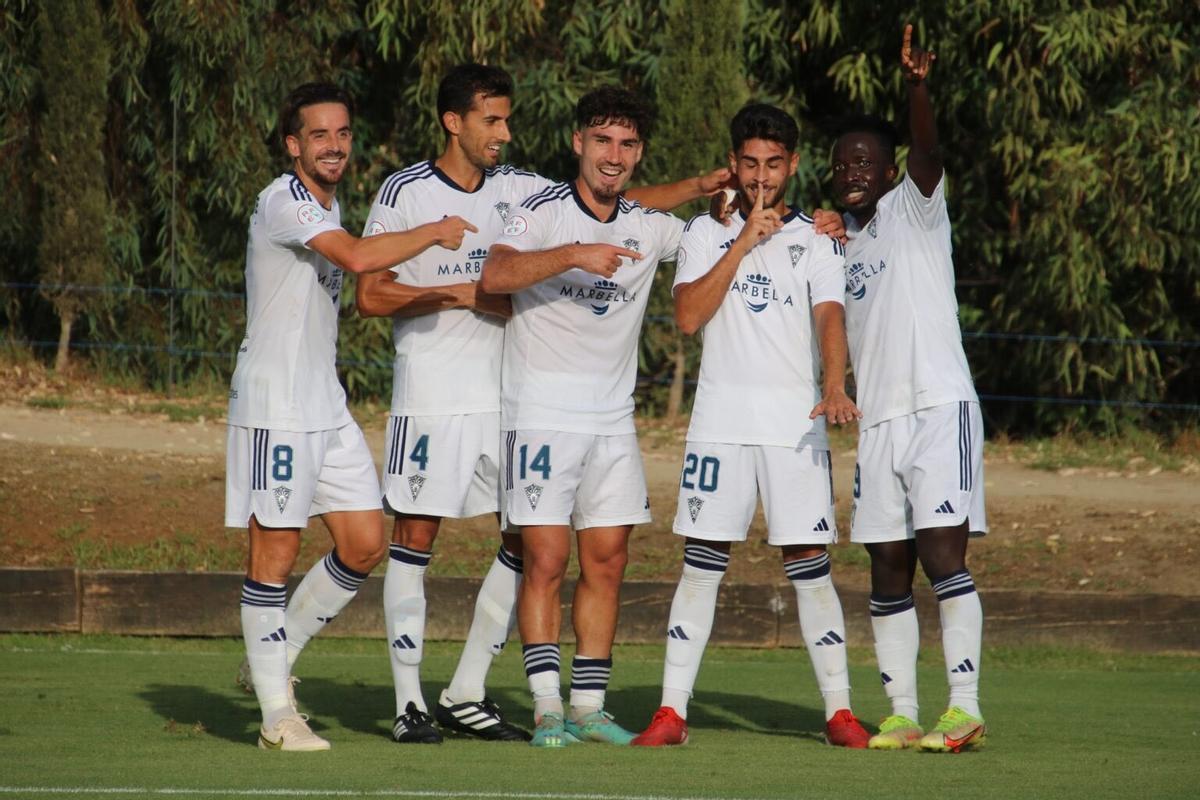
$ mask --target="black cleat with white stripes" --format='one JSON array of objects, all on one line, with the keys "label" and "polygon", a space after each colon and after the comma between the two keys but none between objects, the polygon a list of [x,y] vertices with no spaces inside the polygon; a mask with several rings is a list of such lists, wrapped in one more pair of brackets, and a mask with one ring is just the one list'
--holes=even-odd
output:
[{"label": "black cleat with white stripes", "polygon": [[443,737],[433,725],[433,718],[428,714],[418,709],[414,702],[408,702],[404,714],[395,718],[393,729],[393,740],[399,743],[439,744],[443,741]]},{"label": "black cleat with white stripes", "polygon": [[450,703],[444,693],[435,709],[435,716],[439,726],[445,729],[491,741],[528,741],[532,738],[530,733],[505,721],[497,703],[486,697],[481,701],[471,701],[459,703]]}]

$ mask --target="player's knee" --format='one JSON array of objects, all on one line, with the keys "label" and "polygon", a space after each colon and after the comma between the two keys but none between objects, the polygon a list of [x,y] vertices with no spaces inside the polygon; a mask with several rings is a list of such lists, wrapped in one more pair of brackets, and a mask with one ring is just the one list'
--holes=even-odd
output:
[{"label": "player's knee", "polygon": [[367,540],[350,543],[343,547],[339,546],[337,551],[340,561],[351,569],[363,573],[368,573],[386,558],[388,551],[387,541],[381,538],[375,541]]},{"label": "player's knee", "polygon": [[527,550],[523,558],[523,582],[532,587],[542,586],[559,585],[565,575],[567,564],[567,555],[556,552],[539,552],[535,549]]},{"label": "player's knee", "polygon": [[586,580],[607,583],[620,583],[628,562],[628,553],[623,547],[598,553],[591,553],[586,559],[581,556],[580,568],[582,577]]}]

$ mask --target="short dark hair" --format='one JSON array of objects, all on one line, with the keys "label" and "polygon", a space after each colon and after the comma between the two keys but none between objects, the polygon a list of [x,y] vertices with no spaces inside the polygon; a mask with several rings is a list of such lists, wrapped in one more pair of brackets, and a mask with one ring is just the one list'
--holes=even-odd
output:
[{"label": "short dark hair", "polygon": [[299,134],[302,124],[300,112],[304,107],[324,103],[341,103],[346,109],[348,114],[353,118],[354,108],[353,101],[349,93],[337,86],[329,83],[307,83],[293,89],[288,95],[280,111],[278,122],[280,140],[286,149],[286,140],[288,136],[295,136]]},{"label": "short dark hair", "polygon": [[615,124],[627,125],[635,130],[640,139],[647,140],[651,134],[656,114],[653,104],[636,93],[619,86],[606,86],[585,94],[577,103],[576,114],[577,129]]},{"label": "short dark hair", "polygon": [[452,112],[462,116],[471,110],[476,95],[481,94],[485,97],[504,97],[511,98],[513,94],[513,81],[509,73],[500,67],[475,63],[464,63],[453,68],[444,76],[439,85],[437,96],[437,109],[439,124],[445,113]]},{"label": "short dark hair", "polygon": [[857,114],[844,117],[836,124],[836,137],[839,141],[843,136],[853,133],[866,133],[876,137],[880,145],[891,160],[895,160],[895,151],[900,138],[898,131],[892,123],[878,115]]},{"label": "short dark hair", "polygon": [[761,139],[779,143],[790,153],[795,152],[799,137],[798,125],[792,117],[781,108],[763,103],[750,103],[739,110],[730,123],[730,135],[733,152],[739,150],[745,141],[752,139]]}]

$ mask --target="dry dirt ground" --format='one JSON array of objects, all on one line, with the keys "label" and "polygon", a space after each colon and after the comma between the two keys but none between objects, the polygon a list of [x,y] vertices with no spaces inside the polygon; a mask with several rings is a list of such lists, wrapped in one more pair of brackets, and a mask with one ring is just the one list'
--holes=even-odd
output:
[{"label": "dry dirt ground", "polygon": [[[138,569],[235,570],[242,568],[244,532],[223,528],[224,427],[219,418],[177,422],[132,402],[97,408],[72,402],[53,409],[13,392],[0,392],[0,500],[5,512],[0,523],[0,565],[106,567]],[[1035,470],[1019,464],[1006,448],[989,446],[986,468],[990,536],[972,543],[968,560],[979,584],[989,587],[1199,595],[1200,586],[1200,475],[1193,466],[1181,472],[1142,468]],[[681,430],[655,426],[642,431],[655,523],[636,530],[628,575],[633,579],[677,579],[681,544],[670,532],[681,456]],[[480,575],[496,547],[494,521],[485,518],[447,523],[439,539],[432,574]],[[774,583],[782,579],[777,554],[763,543],[761,516],[748,543],[735,548],[730,580]],[[834,450],[839,529],[846,531],[854,456],[851,435],[837,437]],[[866,555],[844,540],[834,548],[835,578],[844,586],[867,586]],[[316,520],[306,534],[301,571],[327,547],[328,537]],[[385,410],[359,413],[360,421],[377,452],[382,448]]]}]

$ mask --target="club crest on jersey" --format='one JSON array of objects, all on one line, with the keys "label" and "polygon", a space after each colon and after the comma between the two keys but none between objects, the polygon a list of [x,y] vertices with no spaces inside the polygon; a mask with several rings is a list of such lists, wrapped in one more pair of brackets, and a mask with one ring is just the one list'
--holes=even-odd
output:
[{"label": "club crest on jersey", "polygon": [[636,292],[630,293],[626,291],[617,283],[603,278],[595,279],[591,287],[574,286],[569,284],[562,286],[560,290],[560,296],[569,298],[586,303],[594,315],[603,316],[608,312],[610,305],[615,303],[630,302],[636,299]]},{"label": "club crest on jersey", "polygon": [[693,523],[696,522],[700,512],[704,503],[704,499],[693,496],[688,498],[687,502],[689,515]]},{"label": "club crest on jersey", "polygon": [[505,235],[512,236],[519,236],[524,234],[528,229],[528,223],[522,216],[517,215],[509,219],[503,231]]},{"label": "club crest on jersey", "polygon": [[877,219],[872,219],[868,226],[867,230],[872,238],[877,238]]},{"label": "club crest on jersey", "polygon": [[497,202],[494,207],[497,212],[503,221],[507,223],[510,209],[510,204],[506,202]]},{"label": "club crest on jersey", "polygon": [[626,238],[621,245],[627,249],[640,252],[640,244],[639,240],[632,238]]},{"label": "club crest on jersey", "polygon": [[789,245],[788,250],[791,262],[791,266],[795,268],[806,251],[806,247],[802,245]]},{"label": "club crest on jersey", "polygon": [[407,480],[413,501],[416,501],[418,496],[426,481],[426,478],[421,475],[418,474],[409,476]]},{"label": "club crest on jersey", "polygon": [[539,500],[545,487],[535,484],[531,484],[524,487],[524,492],[530,505],[532,510],[536,510]]},{"label": "club crest on jersey", "polygon": [[886,271],[886,263],[881,260],[878,265],[860,262],[847,265],[846,270],[846,293],[856,300],[863,300],[867,292],[867,282],[874,277]]},{"label": "club crest on jersey", "polygon": [[272,494],[280,513],[283,513],[292,492],[288,487],[278,486],[272,489]]},{"label": "club crest on jersey", "polygon": [[730,287],[730,291],[741,294],[748,309],[755,313],[761,313],[773,302],[781,302],[786,306],[795,306],[791,295],[781,297],[772,287],[772,282],[769,276],[762,274],[752,274],[747,276],[744,281],[734,281]]},{"label": "club crest on jersey", "polygon": [[306,225],[319,223],[325,219],[324,213],[313,203],[303,203],[297,209],[297,218],[300,223]]}]

